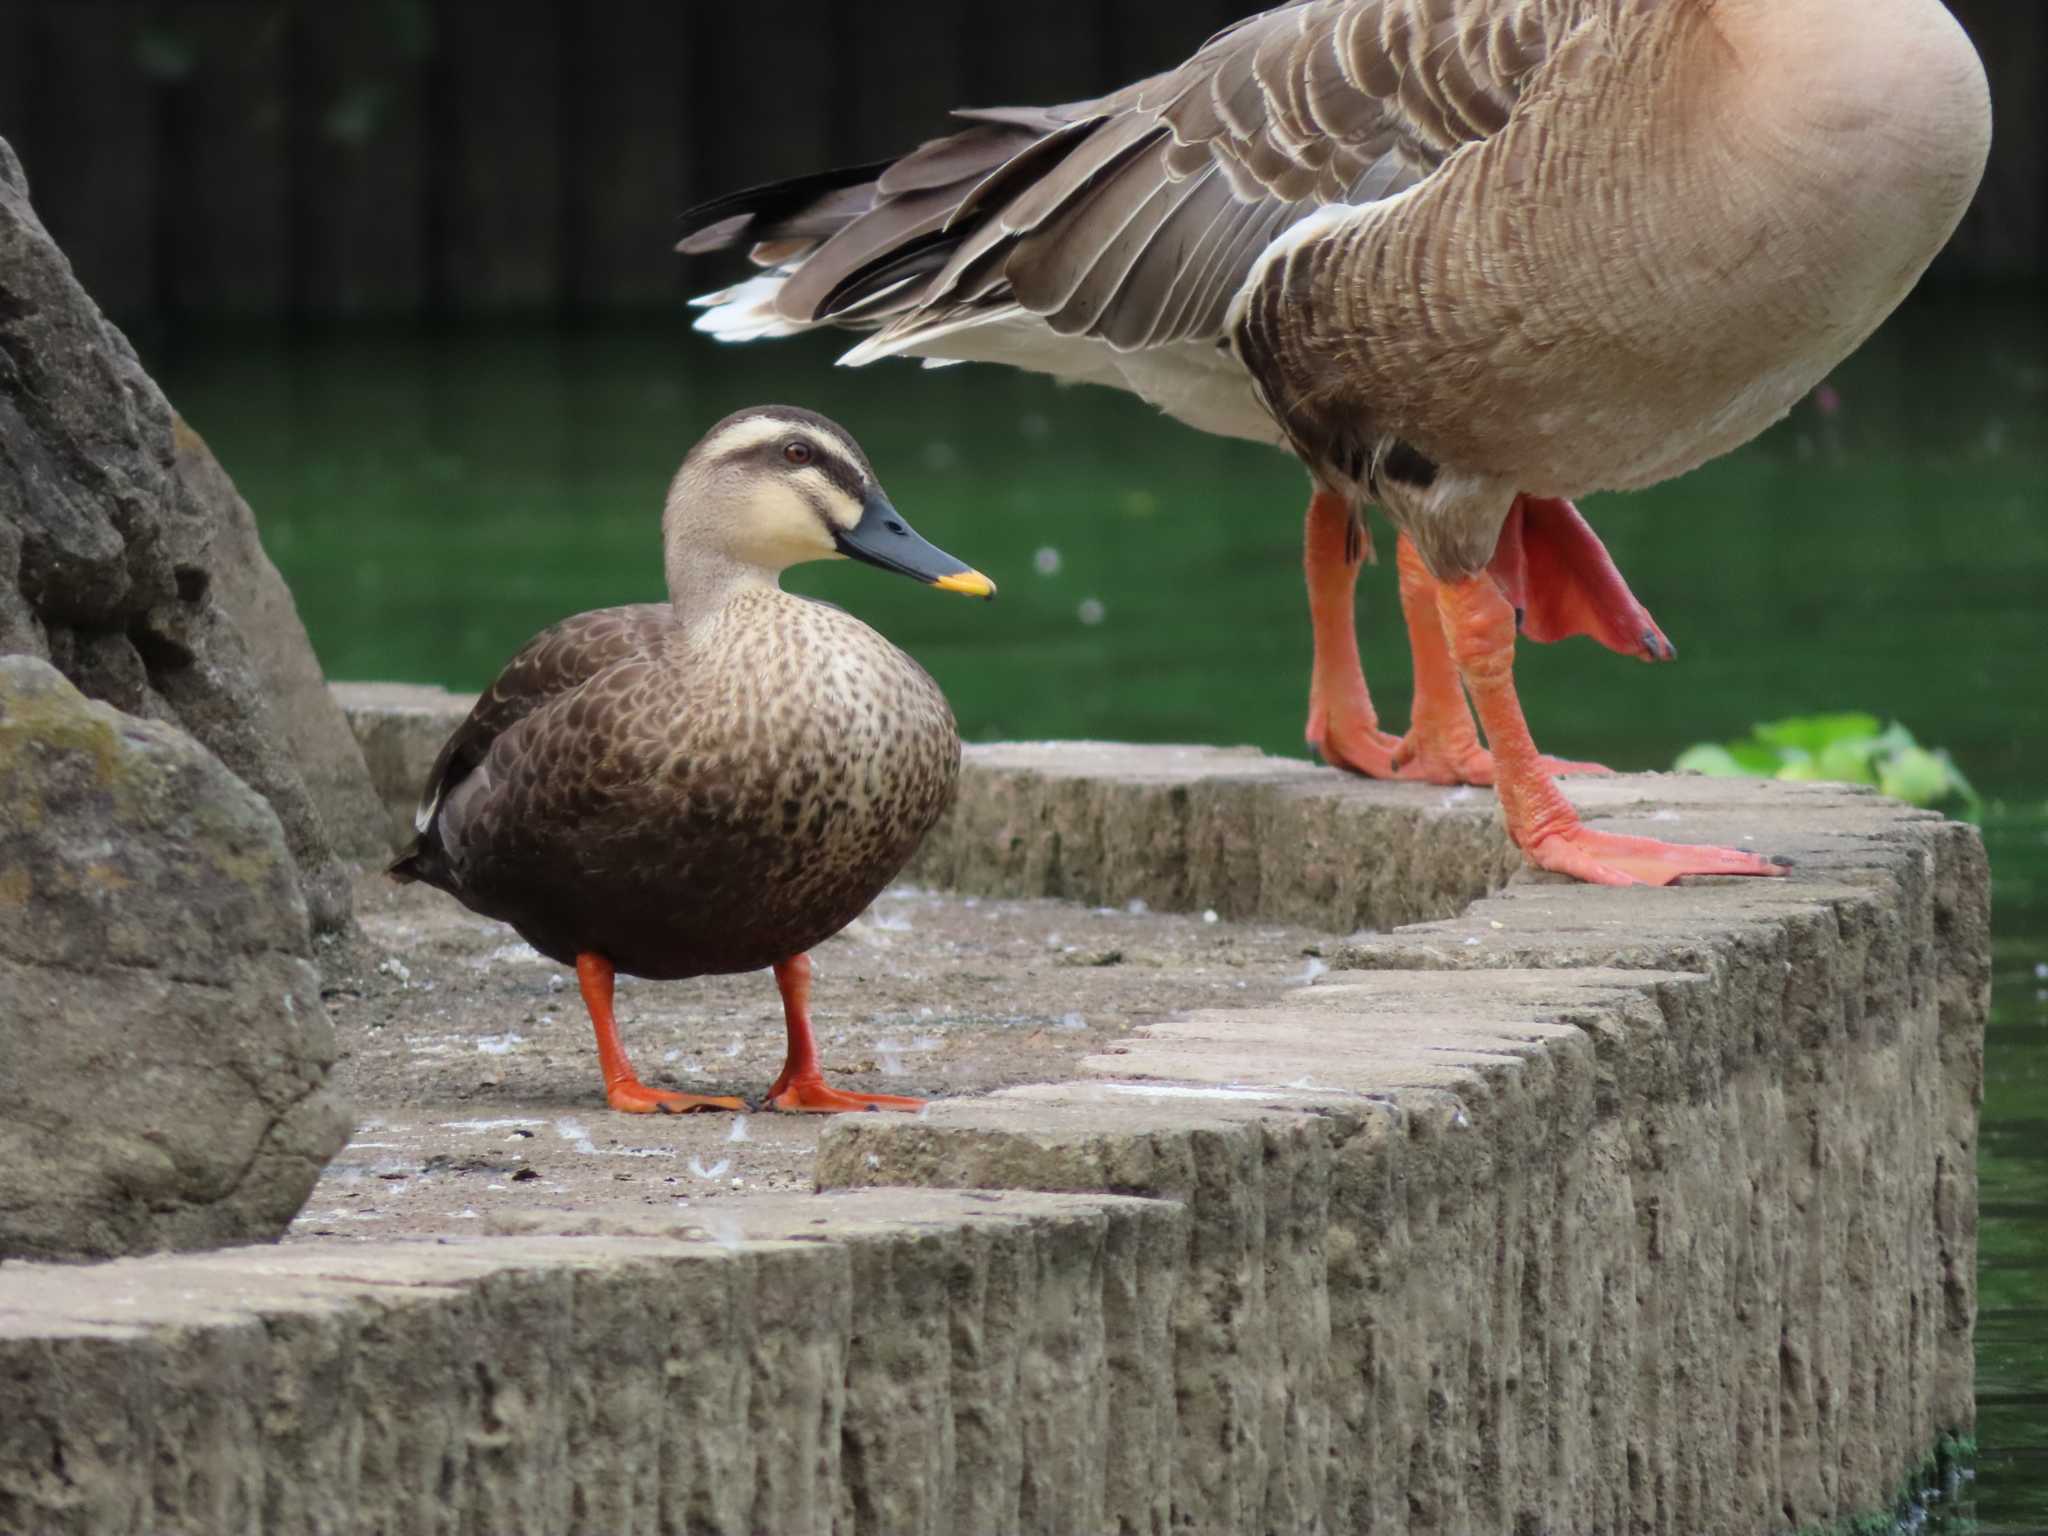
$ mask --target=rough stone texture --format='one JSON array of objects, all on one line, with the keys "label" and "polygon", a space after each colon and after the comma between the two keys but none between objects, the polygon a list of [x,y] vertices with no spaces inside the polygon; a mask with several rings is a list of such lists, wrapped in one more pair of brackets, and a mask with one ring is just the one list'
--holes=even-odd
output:
[{"label": "rough stone texture", "polygon": [[957,805],[921,850],[909,877],[971,893],[1057,897],[1095,905],[1121,905],[1136,898],[1159,910],[1214,910],[1225,918],[1302,922],[1341,932],[1445,915],[1506,880],[1520,862],[1501,827],[1492,795],[1483,792],[1348,781],[1307,762],[1268,757],[1251,748],[1146,747],[1090,742],[969,746]]},{"label": "rough stone texture", "polygon": [[323,1250],[291,1247],[119,1262],[90,1271],[10,1265],[0,1289],[0,1529],[58,1536],[379,1532],[828,1533],[1074,1533],[1159,1528],[1167,1490],[1151,1453],[1172,1411],[1173,1383],[1161,1328],[1185,1245],[1180,1208],[1167,1203],[1050,1196],[875,1193],[780,1198],[749,1207],[744,1231],[663,1222],[644,1236],[473,1238]]},{"label": "rough stone texture", "polygon": [[[1524,874],[1455,917],[1338,946],[1330,979],[1273,1008],[1204,1011],[1152,1028],[1086,1065],[1100,1079],[938,1105],[921,1121],[835,1123],[819,1146],[821,1186],[903,1184],[1111,1191],[1185,1201],[1190,1252],[1175,1311],[1175,1519],[1200,1530],[1750,1532],[1848,1517],[1876,1505],[1943,1433],[1972,1423],[1976,1126],[1988,981],[1988,874],[1974,830],[1855,791],[1660,778],[1573,785],[1573,797],[1604,825],[1702,841],[1750,842],[1796,865],[1786,882],[1709,882],[1663,892],[1601,890]],[[1072,853],[1058,807],[1122,802],[1124,829],[1170,815],[1171,784],[1071,785],[1027,761],[974,785],[955,826],[983,828],[954,867],[983,872],[1003,861],[1029,889],[1084,869],[1080,889],[1205,890],[1203,867],[1270,813],[1259,801],[1142,844],[1117,871]],[[1326,825],[1345,825],[1343,803],[1388,792],[1325,782]],[[1290,913],[1300,889],[1261,864],[1260,886]],[[1323,853],[1366,869],[1386,854],[1361,846]]]},{"label": "rough stone texture", "polygon": [[[811,1313],[710,1353],[694,1369],[783,1391],[747,1416],[750,1435],[774,1419],[831,1492],[840,1531],[977,1530],[1740,1534],[1799,1527],[1873,1509],[1944,1432],[1971,1426],[1976,1124],[1989,970],[1988,876],[1975,832],[1864,792],[1666,777],[1571,782],[1570,794],[1598,825],[1755,847],[1791,862],[1791,878],[1611,892],[1518,872],[1490,797],[1360,782],[1242,752],[1049,745],[971,749],[959,804],[918,871],[984,893],[1152,903],[1261,921],[1319,916],[1331,971],[1279,1002],[1180,1014],[1089,1059],[1085,1078],[827,1125],[816,1156],[821,1187],[888,1186],[941,1228],[848,1266],[847,1307],[913,1320],[900,1330],[851,1311],[841,1354]],[[1072,1331],[1029,1376],[1062,1405],[1025,1430],[931,1394],[1010,1336],[974,1308],[1054,1282],[1042,1258],[944,1258],[964,1187],[1131,1197],[1162,1216],[1093,1282],[1059,1281]],[[445,1496],[475,1529],[523,1528],[467,1468],[512,1418],[479,1419],[477,1375],[443,1353],[407,1411],[437,1437],[404,1474],[425,1488],[455,1445]],[[311,1401],[359,1352],[331,1344],[271,1367],[269,1399],[204,1362],[174,1371],[156,1357],[183,1334],[101,1342],[140,1393],[170,1379],[248,1400]],[[535,1508],[609,1495],[601,1476],[542,1459],[526,1474]],[[575,1337],[550,1358],[597,1406],[618,1356]],[[465,1303],[490,1347],[514,1322],[559,1339],[478,1280]],[[322,1477],[344,1507],[366,1479],[285,1456],[297,1499]],[[644,1528],[721,1530],[759,1511],[698,1516],[671,1503]],[[987,1481],[947,1474],[974,1433],[991,1435]],[[691,1486],[690,1447],[686,1434],[662,1452],[662,1488]],[[0,1453],[0,1480],[53,1464],[40,1441]],[[47,1317],[22,1325],[28,1359],[54,1347]],[[670,1308],[726,1305],[679,1284]],[[778,1504],[787,1530],[824,1518]],[[77,1435],[112,1410],[80,1407]]]},{"label": "rough stone texture", "polygon": [[0,656],[0,1257],[90,1257],[276,1237],[300,1208],[325,1162],[346,1141],[346,1118],[324,1086],[335,1049],[312,961],[306,910],[277,819],[263,801],[181,731],[85,699],[44,661]]},{"label": "rough stone texture", "polygon": [[[348,886],[316,804],[266,696],[266,671],[317,672],[299,632],[253,613],[256,627],[245,633],[231,604],[277,581],[258,545],[235,529],[230,487],[194,437],[180,466],[177,422],[120,332],[102,317],[35,216],[18,161],[0,141],[0,650],[47,658],[84,692],[131,714],[181,724],[270,802],[284,826],[317,930],[346,925]],[[335,735],[320,750],[343,746],[320,774],[324,782],[349,773],[345,744]],[[322,704],[302,688],[286,711],[288,724]],[[267,660],[253,662],[251,640]]]},{"label": "rough stone texture", "polygon": [[180,418],[175,424],[175,467],[181,494],[208,509],[213,529],[208,550],[216,597],[245,639],[266,703],[337,855],[347,859],[380,859],[388,848],[378,829],[379,800],[348,722],[330,691],[288,588],[262,548],[254,514],[198,434]]}]

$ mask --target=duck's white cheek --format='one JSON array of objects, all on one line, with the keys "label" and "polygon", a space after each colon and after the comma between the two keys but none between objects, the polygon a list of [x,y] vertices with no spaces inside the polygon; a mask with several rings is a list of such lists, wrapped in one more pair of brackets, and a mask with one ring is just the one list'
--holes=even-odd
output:
[{"label": "duck's white cheek", "polygon": [[834,556],[837,549],[815,505],[793,485],[785,482],[767,486],[753,499],[740,542],[743,553],[762,564],[777,567]]}]

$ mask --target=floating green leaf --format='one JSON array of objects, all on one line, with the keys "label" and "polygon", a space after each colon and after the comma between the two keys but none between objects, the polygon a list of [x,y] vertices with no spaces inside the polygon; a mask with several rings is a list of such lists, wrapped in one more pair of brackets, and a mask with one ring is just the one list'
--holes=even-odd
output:
[{"label": "floating green leaf", "polygon": [[1875,786],[1883,793],[1916,805],[1948,807],[1973,820],[1981,814],[1981,801],[1945,750],[1925,748],[1897,721],[1885,726],[1876,716],[1861,712],[1832,712],[1756,724],[1747,738],[1726,743],[1702,743],[1686,750],[1674,765],[1676,769],[1719,777],[1746,776],[1805,782],[1841,782]]},{"label": "floating green leaf", "polygon": [[1846,712],[1812,715],[1756,724],[1753,728],[1755,738],[1767,746],[1817,756],[1829,747],[1840,743],[1868,741],[1878,737],[1883,725],[1876,717],[1861,712]]}]

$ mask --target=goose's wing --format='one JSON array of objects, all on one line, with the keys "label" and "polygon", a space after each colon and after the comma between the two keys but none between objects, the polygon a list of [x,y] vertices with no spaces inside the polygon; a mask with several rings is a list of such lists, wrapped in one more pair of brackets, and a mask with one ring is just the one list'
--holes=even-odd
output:
[{"label": "goose's wing", "polygon": [[472,773],[506,732],[550,701],[568,693],[592,677],[619,663],[652,656],[673,619],[667,605],[647,604],[596,610],[569,617],[536,636],[508,662],[441,750],[429,774],[415,814],[415,831],[423,840],[430,835],[436,816],[449,794]]},{"label": "goose's wing", "polygon": [[1557,0],[1306,0],[1252,17],[1215,36],[1181,67],[1092,102],[960,114],[970,125],[871,175],[871,167],[813,180],[801,199],[770,187],[707,207],[683,249],[712,249],[746,235],[771,275],[710,298],[704,329],[735,337],[835,322],[878,330],[848,360],[913,350],[952,330],[1026,313],[1061,334],[1096,337],[1123,351],[1221,335],[1231,300],[1272,238],[1320,206],[1371,203],[1416,185],[1460,146],[1503,127],[1523,84],[1557,49],[1567,10]]}]

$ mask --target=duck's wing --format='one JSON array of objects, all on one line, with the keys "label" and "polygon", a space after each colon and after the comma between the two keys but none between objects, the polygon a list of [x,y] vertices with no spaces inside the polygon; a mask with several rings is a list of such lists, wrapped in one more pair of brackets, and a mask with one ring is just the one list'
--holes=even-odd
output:
[{"label": "duck's wing", "polygon": [[1050,108],[960,112],[969,126],[875,172],[869,167],[740,194],[698,210],[680,249],[694,253],[747,239],[770,274],[708,298],[700,328],[733,340],[833,323],[876,330],[846,361],[921,350],[953,330],[1029,315],[1057,334],[1095,338],[1124,351],[1221,336],[1232,299],[1275,236],[1321,206],[1369,204],[1415,186],[1459,147],[1499,131],[1525,83],[1578,27],[1597,24],[1584,0],[1304,0],[1253,17],[1217,35],[1180,67],[1100,99]]},{"label": "duck's wing", "polygon": [[437,817],[450,794],[479,766],[499,737],[547,703],[568,693],[595,675],[617,664],[654,655],[673,618],[668,605],[648,604],[596,610],[572,616],[538,634],[509,661],[441,749],[429,773],[414,817],[415,842],[390,869],[400,879],[424,877],[419,859],[434,843]]}]

